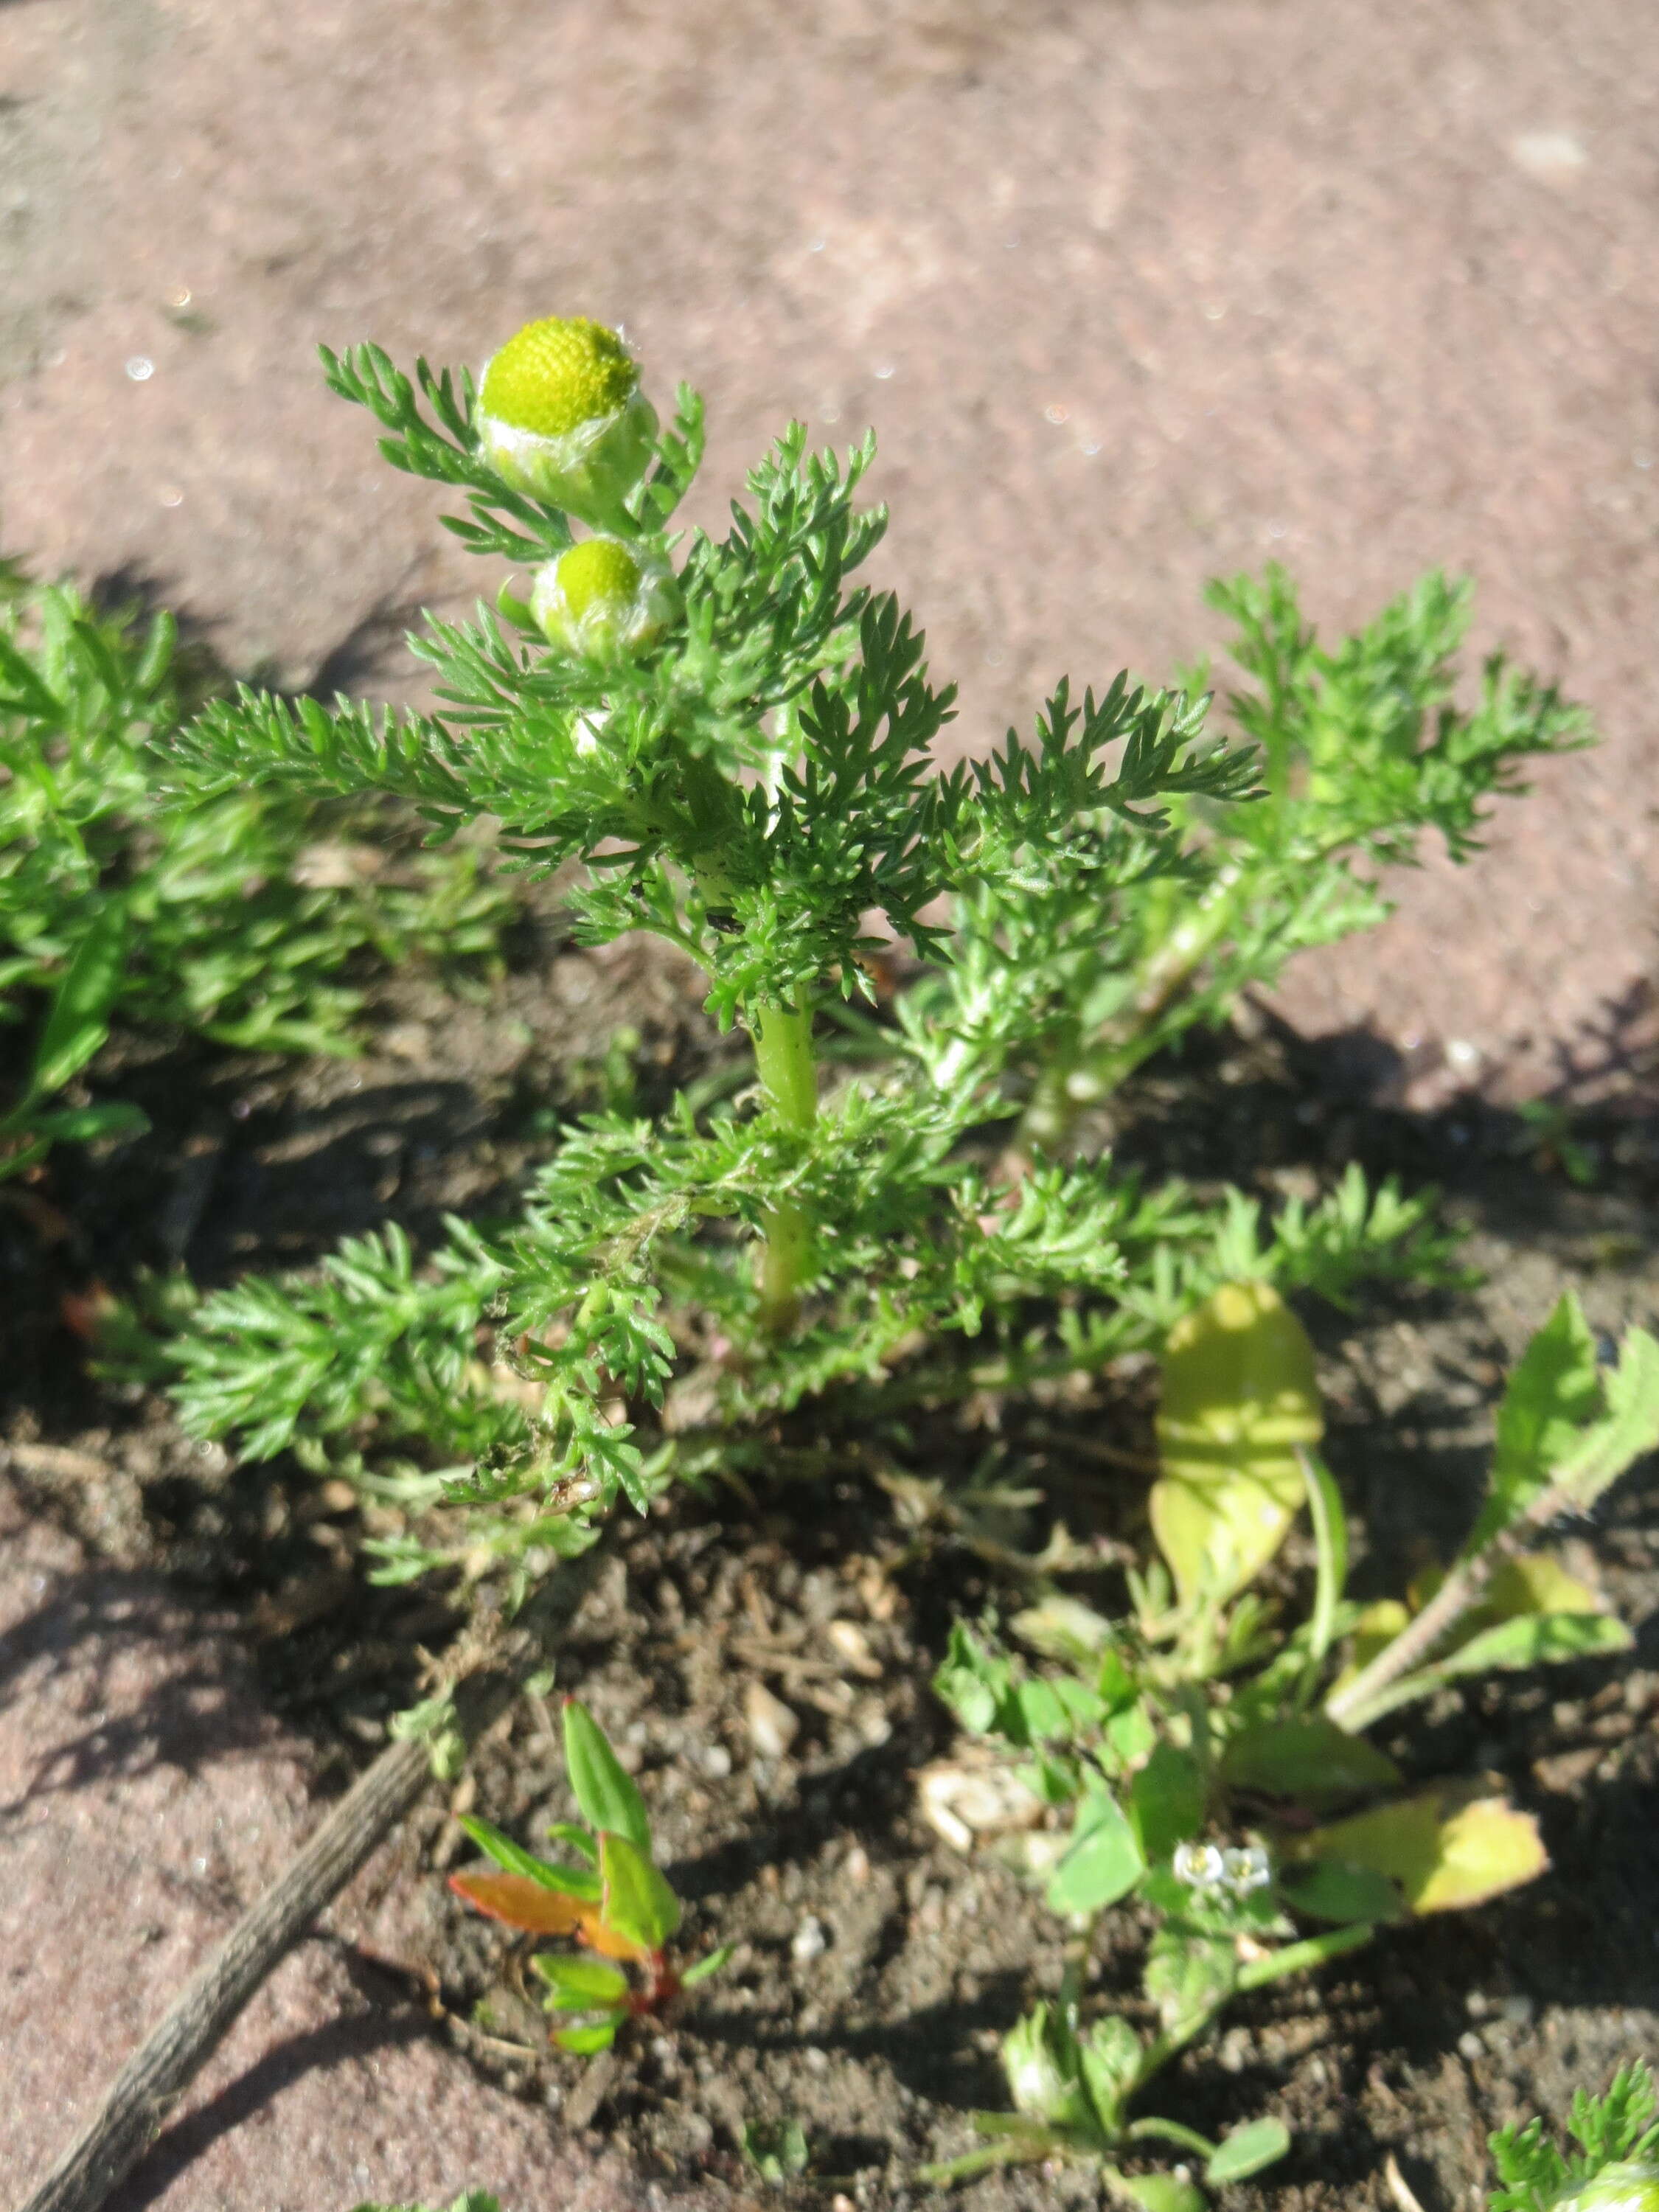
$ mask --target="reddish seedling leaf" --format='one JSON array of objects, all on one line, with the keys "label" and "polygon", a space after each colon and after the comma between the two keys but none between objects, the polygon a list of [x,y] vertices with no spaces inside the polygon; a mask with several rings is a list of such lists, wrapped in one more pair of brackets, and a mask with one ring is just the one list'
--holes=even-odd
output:
[{"label": "reddish seedling leaf", "polygon": [[586,1910],[580,1933],[583,1941],[601,1956],[612,1960],[626,1962],[645,1960],[653,1955],[641,1946],[605,1923],[599,1917],[599,1908],[590,1906]]},{"label": "reddish seedling leaf", "polygon": [[631,1962],[647,1955],[639,1947],[602,1922],[599,1906],[542,1887],[527,1876],[489,1869],[480,1869],[450,1875],[448,1886],[469,1905],[507,1925],[532,1934],[576,1936],[600,1956],[617,1962]]},{"label": "reddish seedling leaf", "polygon": [[449,1887],[476,1909],[513,1927],[537,1934],[575,1935],[582,1930],[583,1920],[593,1909],[580,1899],[547,1889],[527,1876],[489,1869],[479,1869],[450,1875]]}]

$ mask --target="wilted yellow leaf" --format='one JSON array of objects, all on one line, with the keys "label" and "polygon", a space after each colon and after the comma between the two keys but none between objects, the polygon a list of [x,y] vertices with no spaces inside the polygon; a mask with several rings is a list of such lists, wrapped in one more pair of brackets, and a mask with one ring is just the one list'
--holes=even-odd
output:
[{"label": "wilted yellow leaf", "polygon": [[1479,1611],[1494,1620],[1513,1618],[1525,1614],[1593,1613],[1603,1609],[1595,1590],[1570,1574],[1553,1554],[1540,1553],[1516,1556],[1500,1564],[1488,1583]]},{"label": "wilted yellow leaf", "polygon": [[1171,1331],[1164,1358],[1162,1404],[1157,1424],[1163,1472],[1149,1500],[1153,1529],[1184,1605],[1202,1598],[1223,1601],[1245,1585],[1278,1550],[1304,1499],[1305,1486],[1294,1448],[1316,1444],[1324,1431],[1312,1347],[1299,1322],[1265,1282],[1225,1285]]},{"label": "wilted yellow leaf", "polygon": [[1538,1877],[1550,1864],[1534,1820],[1478,1784],[1450,1784],[1322,1826],[1285,1846],[1287,1858],[1329,1860],[1382,1873],[1397,1882],[1414,1915],[1471,1907]]}]

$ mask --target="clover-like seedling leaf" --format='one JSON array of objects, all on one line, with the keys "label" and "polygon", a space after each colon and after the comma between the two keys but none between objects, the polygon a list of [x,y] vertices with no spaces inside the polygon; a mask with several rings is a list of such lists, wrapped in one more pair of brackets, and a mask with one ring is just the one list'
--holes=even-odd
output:
[{"label": "clover-like seedling leaf", "polygon": [[1274,2118],[1265,2118],[1232,2130],[1219,2143],[1205,2166],[1205,2179],[1217,2187],[1247,2179],[1284,2157],[1291,2148],[1291,2136],[1283,2123]]},{"label": "clover-like seedling leaf", "polygon": [[574,1698],[564,1702],[563,1725],[567,1770],[580,1810],[592,1829],[623,1837],[648,1859],[652,1839],[645,1806],[635,1784],[621,1765],[605,1735],[584,1706]]},{"label": "clover-like seedling leaf", "polygon": [[1146,1862],[1133,1826],[1103,1781],[1087,1777],[1071,1843],[1054,1869],[1047,1883],[1046,1898],[1051,1910],[1065,1915],[1091,1915],[1117,1901],[1133,1889],[1145,1870]]},{"label": "clover-like seedling leaf", "polygon": [[988,1734],[1002,1723],[1006,1731],[1013,1703],[1013,1668],[1006,1655],[988,1650],[960,1620],[952,1625],[945,1657],[933,1676],[933,1689],[963,1728],[974,1735]]},{"label": "clover-like seedling leaf", "polygon": [[594,2056],[610,2048],[614,2044],[621,2022],[619,2019],[605,2021],[558,2029],[554,2032],[552,2039],[556,2045],[569,2053],[579,2056]]},{"label": "clover-like seedling leaf", "polygon": [[1166,1741],[1159,1742],[1131,1784],[1127,1814],[1144,1860],[1148,1865],[1168,1857],[1180,1844],[1196,1835],[1205,1819],[1205,1791],[1203,1772],[1194,1755]]}]

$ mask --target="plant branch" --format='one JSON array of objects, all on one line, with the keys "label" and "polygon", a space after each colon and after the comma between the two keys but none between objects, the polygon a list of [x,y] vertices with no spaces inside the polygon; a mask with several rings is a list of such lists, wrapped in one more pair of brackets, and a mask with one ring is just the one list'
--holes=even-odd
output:
[{"label": "plant branch", "polygon": [[1338,1725],[1356,1733],[1388,1710],[1389,1692],[1430,1657],[1462,1618],[1481,1598],[1498,1566],[1523,1550],[1528,1542],[1578,1502],[1572,1485],[1559,1480],[1551,1485],[1504,1531],[1478,1552],[1454,1566],[1428,1603],[1383,1650],[1326,1701],[1325,1711]]},{"label": "plant branch", "polygon": [[[753,1044],[762,1086],[780,1118],[790,1127],[804,1132],[811,1128],[817,1114],[817,1073],[812,1046],[811,1011],[799,1007],[762,1008],[755,1020]],[[792,1333],[798,1315],[799,1286],[811,1266],[811,1229],[802,1208],[786,1201],[768,1208],[760,1278],[763,1320],[770,1334],[781,1338]]]}]

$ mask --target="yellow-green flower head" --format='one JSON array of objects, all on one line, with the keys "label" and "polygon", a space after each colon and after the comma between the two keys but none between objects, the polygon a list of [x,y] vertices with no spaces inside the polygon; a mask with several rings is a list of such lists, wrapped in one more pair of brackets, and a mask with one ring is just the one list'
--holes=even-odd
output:
[{"label": "yellow-green flower head", "polygon": [[678,610],[678,593],[667,564],[641,545],[608,536],[596,536],[577,543],[537,572],[530,603],[534,618],[550,640],[576,657],[601,661],[643,650],[663,635]]},{"label": "yellow-green flower head", "polygon": [[644,476],[654,448],[658,417],[640,388],[638,365],[617,333],[585,317],[538,319],[520,331],[487,363],[479,383],[477,427],[483,456],[513,488],[599,527],[630,527],[623,502]]},{"label": "yellow-green flower head", "polygon": [[1594,2179],[1574,2185],[1553,2202],[1553,2212],[1659,2212],[1659,2166],[1644,2163],[1621,2162],[1606,2166]]}]

